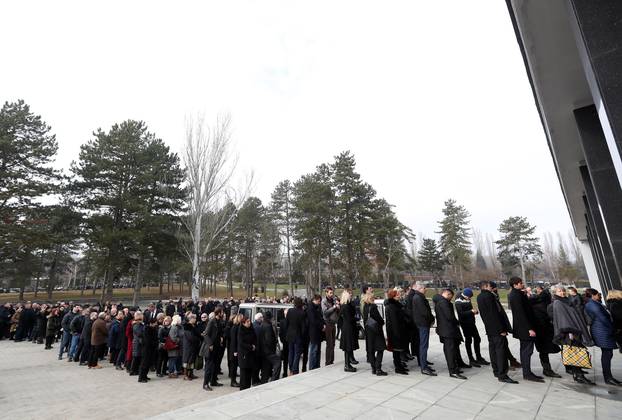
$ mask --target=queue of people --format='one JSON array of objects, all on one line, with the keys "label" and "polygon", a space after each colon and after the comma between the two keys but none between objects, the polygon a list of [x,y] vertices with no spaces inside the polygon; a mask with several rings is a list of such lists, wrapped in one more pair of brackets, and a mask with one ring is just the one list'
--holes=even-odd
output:
[{"label": "queue of people", "polygon": [[[396,288],[386,291],[383,317],[376,303],[375,293],[371,287],[363,287],[359,298],[347,285],[338,299],[331,287],[326,287],[324,297],[315,294],[310,300],[294,298],[291,307],[277,314],[269,311],[258,313],[251,319],[238,312],[240,302],[233,299],[222,301],[210,299],[197,303],[181,300],[149,304],[144,310],[112,303],[87,305],[60,302],[54,305],[32,303],[6,304],[0,307],[0,339],[9,338],[17,342],[27,340],[44,345],[48,351],[58,342],[58,359],[99,370],[104,359],[139,382],[148,384],[150,371],[161,377],[191,381],[197,379],[196,371],[203,369],[203,389],[210,391],[221,385],[222,363],[226,359],[229,385],[241,390],[320,367],[323,346],[325,366],[334,364],[336,341],[343,354],[345,372],[356,372],[359,362],[355,357],[361,332],[364,338],[366,358],[374,375],[385,376],[389,373],[383,369],[384,351],[392,352],[394,374],[409,375],[409,362],[415,360],[422,375],[432,376],[439,374],[427,356],[433,329],[441,342],[449,376],[465,381],[464,369],[481,368],[490,364],[497,381],[513,384],[518,382],[508,375],[510,369],[522,368],[523,380],[543,383],[544,377],[561,378],[551,365],[549,356],[569,346],[583,350],[595,345],[601,349],[601,363],[605,384],[622,386],[612,375],[611,362],[615,348],[622,352],[622,291],[609,291],[605,305],[599,292],[588,288],[582,296],[575,290],[568,295],[562,285],[552,286],[552,294],[543,287],[527,288],[521,278],[513,277],[507,303],[512,313],[511,323],[500,300],[496,283],[489,281],[480,282],[476,308],[473,304],[474,290],[466,287],[456,295],[452,289],[443,289],[428,301],[424,283],[416,282],[406,289]],[[592,384],[581,367],[566,362],[566,371],[577,383]],[[488,341],[490,362],[481,355],[481,339],[477,326],[478,315],[482,320]],[[510,334],[520,342],[520,363],[510,352],[508,338]],[[531,360],[534,351],[538,352],[543,376],[533,370]],[[462,359],[461,344],[466,348],[467,360]]]}]

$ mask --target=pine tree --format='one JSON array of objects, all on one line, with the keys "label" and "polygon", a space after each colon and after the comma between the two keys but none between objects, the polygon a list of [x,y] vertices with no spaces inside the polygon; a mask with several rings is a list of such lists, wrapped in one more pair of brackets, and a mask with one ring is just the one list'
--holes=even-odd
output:
[{"label": "pine tree", "polygon": [[293,229],[294,222],[293,217],[293,202],[292,204],[293,187],[288,179],[279,183],[272,194],[271,210],[274,220],[278,227],[280,235],[283,237],[286,249],[287,267],[288,282],[291,295],[293,296],[293,289],[292,266],[291,256]]},{"label": "pine tree", "polygon": [[445,267],[445,260],[442,253],[439,248],[436,241],[434,239],[424,238],[422,242],[421,248],[419,251],[417,260],[419,268],[425,272],[432,274],[435,279],[440,280],[440,275],[443,271]]},{"label": "pine tree", "polygon": [[500,239],[496,241],[497,246],[499,253],[499,258],[504,268],[504,272],[509,275],[515,267],[520,267],[522,277],[526,282],[526,265],[530,262],[537,262],[542,256],[542,252],[538,238],[534,236],[536,226],[531,226],[527,219],[523,217],[516,216],[505,219],[499,226]]},{"label": "pine tree", "polygon": [[453,271],[454,280],[459,279],[463,284],[463,270],[470,270],[470,261],[471,249],[469,221],[470,214],[462,205],[458,205],[455,200],[449,199],[444,203],[443,218],[439,223],[440,229],[439,234],[441,235],[439,245],[447,264]]}]

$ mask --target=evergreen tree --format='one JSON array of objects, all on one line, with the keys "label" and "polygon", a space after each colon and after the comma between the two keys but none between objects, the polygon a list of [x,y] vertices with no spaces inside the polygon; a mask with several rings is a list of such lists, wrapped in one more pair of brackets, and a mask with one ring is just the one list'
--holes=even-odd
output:
[{"label": "evergreen tree", "polygon": [[498,255],[505,273],[509,275],[516,267],[520,267],[522,277],[526,282],[526,265],[530,262],[538,261],[542,256],[542,252],[538,238],[534,236],[535,226],[531,226],[526,217],[515,216],[505,219],[499,226],[500,239],[496,241],[497,247],[499,252]]},{"label": "evergreen tree", "polygon": [[434,239],[424,238],[422,242],[421,249],[419,250],[417,262],[420,269],[433,275],[436,280],[440,280],[440,276],[445,267],[445,260],[439,247]]},{"label": "evergreen tree", "polygon": [[463,270],[469,270],[470,266],[471,245],[470,238],[469,220],[470,214],[462,205],[458,205],[455,200],[450,199],[445,202],[445,206],[443,212],[444,217],[439,223],[441,236],[439,245],[447,264],[453,270],[453,280],[459,279],[463,284]]},{"label": "evergreen tree", "polygon": [[271,210],[272,216],[278,227],[280,235],[283,237],[286,249],[287,267],[288,282],[291,295],[293,295],[292,265],[291,256],[293,229],[294,222],[293,217],[293,205],[292,203],[293,187],[289,180],[284,180],[279,183],[272,194]]}]

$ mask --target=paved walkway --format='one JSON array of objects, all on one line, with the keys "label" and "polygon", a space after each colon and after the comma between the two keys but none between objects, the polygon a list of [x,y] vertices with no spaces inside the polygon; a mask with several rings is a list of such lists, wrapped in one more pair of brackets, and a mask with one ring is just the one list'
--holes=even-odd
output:
[{"label": "paved walkway", "polygon": [[[449,378],[438,338],[434,333],[431,338],[430,358],[439,372],[439,377],[423,376],[413,367],[409,376],[397,375],[393,372],[390,353],[385,353],[384,369],[390,373],[387,377],[372,376],[367,365],[361,362],[358,373],[344,373],[341,360],[333,365],[240,392],[225,385],[213,392],[202,391],[202,379],[191,382],[154,377],[149,384],[138,384],[135,379],[105,363],[103,369],[94,371],[58,360],[56,350],[45,351],[41,345],[0,341],[0,419],[73,419],[87,417],[94,419],[114,419],[129,415],[135,418],[181,419],[198,416],[221,419],[239,418],[256,420],[285,419],[375,419],[448,418],[452,420],[467,419],[622,419],[622,388],[604,386],[600,369],[600,352],[592,347],[595,368],[589,374],[598,384],[592,387],[575,384],[560,365],[559,355],[552,355],[552,366],[565,377],[540,384],[523,381],[520,371],[511,372],[511,376],[520,381],[518,385],[501,384],[492,376],[491,367],[467,369],[465,375],[470,379],[463,381]],[[622,380],[622,356],[616,351],[614,355],[614,375]],[[518,340],[510,339],[513,354],[518,355]],[[542,372],[535,353],[533,363],[535,373]],[[357,360],[364,361],[364,348],[357,352]],[[484,337],[482,352],[487,359],[487,341]]]}]

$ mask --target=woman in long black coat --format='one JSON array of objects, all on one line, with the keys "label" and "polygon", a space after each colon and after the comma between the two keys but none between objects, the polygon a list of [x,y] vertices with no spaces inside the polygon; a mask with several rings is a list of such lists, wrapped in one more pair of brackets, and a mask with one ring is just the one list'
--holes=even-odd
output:
[{"label": "woman in long black coat", "polygon": [[535,322],[534,327],[536,332],[535,343],[543,369],[543,375],[549,377],[559,378],[562,377],[552,370],[549,358],[549,354],[559,353],[561,349],[557,344],[553,343],[554,331],[552,321],[548,315],[547,308],[551,303],[552,299],[549,291],[540,287],[536,287],[536,294],[529,296],[529,302],[532,306],[535,317]]},{"label": "woman in long black coat", "polygon": [[238,336],[238,362],[240,369],[240,390],[250,388],[253,372],[255,365],[255,353],[257,345],[257,338],[250,319],[245,317],[244,317],[239,327]]},{"label": "woman in long black coat", "polygon": [[386,351],[386,342],[383,329],[384,322],[374,301],[374,296],[372,292],[368,291],[363,298],[363,320],[365,327],[365,332],[367,359],[372,368],[372,373],[382,377],[388,374],[381,369],[384,349]]},{"label": "woman in long black coat", "polygon": [[622,291],[618,290],[610,290],[607,296],[606,303],[608,309],[611,315],[613,324],[614,332],[614,336],[617,343],[620,353],[622,353]]},{"label": "woman in long black coat", "polygon": [[340,344],[340,348],[344,353],[344,359],[345,363],[344,367],[344,371],[349,372],[356,372],[356,368],[352,367],[352,364],[359,364],[354,357],[354,351],[359,348],[358,339],[358,331],[356,321],[356,309],[351,299],[351,294],[348,290],[344,290],[341,296],[340,304],[341,303],[340,317],[342,320],[342,326]]},{"label": "woman in long black coat", "polygon": [[402,361],[401,353],[407,349],[409,343],[408,326],[408,316],[399,300],[399,291],[395,289],[391,289],[387,294],[387,299],[385,302],[385,312],[388,349],[393,352],[393,360],[396,373],[408,375],[408,371],[405,365]]},{"label": "woman in long black coat", "polygon": [[197,319],[195,314],[189,314],[186,322],[183,327],[182,340],[182,362],[184,370],[184,380],[190,380],[198,378],[193,373],[195,361],[198,355],[201,339],[201,337],[197,330],[196,325]]},{"label": "woman in long black coat", "polygon": [[243,317],[244,316],[240,314],[233,315],[232,324],[228,331],[229,335],[227,352],[229,371],[229,376],[231,381],[229,386],[235,387],[239,387],[240,385],[237,381],[238,357],[238,334],[240,326],[240,323]]}]

